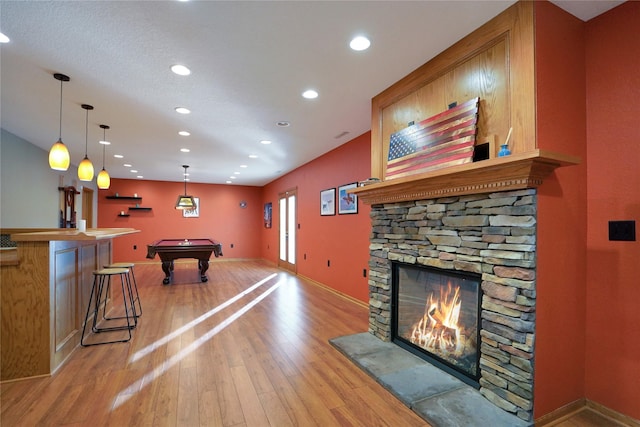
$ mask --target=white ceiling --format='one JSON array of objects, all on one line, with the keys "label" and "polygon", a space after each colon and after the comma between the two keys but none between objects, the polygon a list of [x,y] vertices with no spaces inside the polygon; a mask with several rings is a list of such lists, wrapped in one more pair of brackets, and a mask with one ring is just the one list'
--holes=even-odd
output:
[{"label": "white ceiling", "polygon": [[[514,1],[153,1],[0,1],[0,29],[12,42],[1,45],[1,127],[47,151],[58,138],[59,128],[60,82],[53,78],[53,73],[64,73],[72,79],[63,86],[62,137],[76,166],[85,154],[85,113],[80,104],[90,104],[96,108],[89,113],[88,154],[98,172],[102,165],[101,124],[109,124],[106,167],[112,177],[173,181],[183,181],[183,164],[188,164],[191,182],[224,183],[236,172],[235,185],[263,185],[370,130],[370,99],[511,5]],[[553,1],[584,21],[620,3],[611,1]],[[353,52],[348,46],[351,37],[366,34],[373,44],[366,52]],[[189,77],[175,76],[168,67],[179,62],[193,70]],[[301,93],[311,87],[321,94],[316,100],[302,99]],[[178,106],[188,107],[193,113],[184,117],[173,110]],[[277,121],[290,121],[290,127],[277,127]],[[178,130],[189,130],[192,136],[178,136]],[[259,143],[265,138],[273,142],[267,146]],[[178,151],[182,147],[190,148],[189,154]],[[117,153],[125,156],[121,161],[112,156]]]}]

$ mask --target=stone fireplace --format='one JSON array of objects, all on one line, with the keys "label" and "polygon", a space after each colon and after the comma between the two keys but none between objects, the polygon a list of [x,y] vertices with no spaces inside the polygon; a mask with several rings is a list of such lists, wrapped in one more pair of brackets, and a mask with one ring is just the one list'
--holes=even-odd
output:
[{"label": "stone fireplace", "polygon": [[394,263],[430,267],[452,272],[470,272],[480,278],[479,361],[478,385],[483,396],[497,406],[529,422],[533,416],[533,387],[536,297],[535,282],[536,252],[536,189],[522,189],[520,190],[373,204],[371,211],[372,231],[370,239],[370,301],[369,332],[384,341],[391,341],[393,337],[392,307],[398,302],[393,300],[392,273]]}]

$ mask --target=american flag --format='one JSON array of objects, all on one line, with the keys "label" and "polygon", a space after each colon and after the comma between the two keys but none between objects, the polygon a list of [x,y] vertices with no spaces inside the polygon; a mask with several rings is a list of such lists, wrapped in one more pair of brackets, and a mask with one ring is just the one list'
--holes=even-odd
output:
[{"label": "american flag", "polygon": [[467,102],[424,120],[415,125],[406,128],[391,135],[389,149],[386,177],[388,179],[403,177],[418,172],[423,172],[466,162],[472,159],[477,127],[479,98],[475,98]]}]

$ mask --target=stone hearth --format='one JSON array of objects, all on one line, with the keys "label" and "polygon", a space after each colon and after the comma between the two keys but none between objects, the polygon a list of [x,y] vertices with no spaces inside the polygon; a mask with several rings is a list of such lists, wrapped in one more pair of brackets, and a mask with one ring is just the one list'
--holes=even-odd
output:
[{"label": "stone hearth", "polygon": [[391,341],[391,261],[425,265],[443,269],[474,272],[482,275],[482,292],[480,360],[480,393],[495,405],[525,421],[531,421],[533,414],[533,387],[536,295],[535,286],[536,244],[536,189],[521,190],[372,205],[371,215],[372,231],[370,242],[370,301],[369,332],[384,341]]}]

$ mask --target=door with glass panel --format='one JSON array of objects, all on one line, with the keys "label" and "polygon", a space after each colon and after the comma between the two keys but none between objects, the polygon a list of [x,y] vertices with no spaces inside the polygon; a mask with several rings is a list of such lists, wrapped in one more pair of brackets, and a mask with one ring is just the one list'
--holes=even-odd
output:
[{"label": "door with glass panel", "polygon": [[295,188],[279,194],[279,266],[293,272],[297,272],[296,263],[296,241],[297,209],[297,189]]}]

